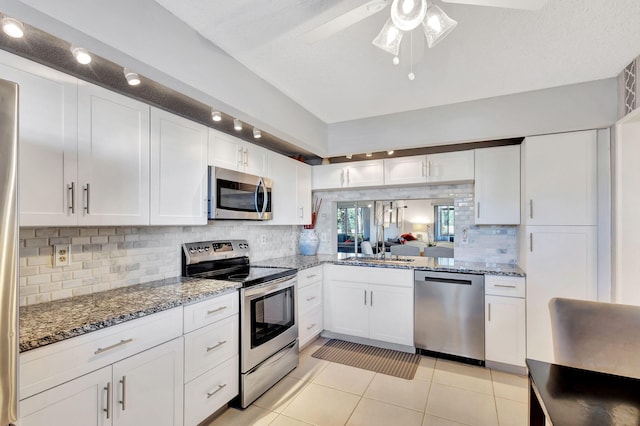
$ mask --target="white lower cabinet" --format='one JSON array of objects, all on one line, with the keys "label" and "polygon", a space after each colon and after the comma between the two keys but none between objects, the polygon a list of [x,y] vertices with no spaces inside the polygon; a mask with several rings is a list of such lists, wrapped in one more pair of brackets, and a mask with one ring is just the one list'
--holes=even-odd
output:
[{"label": "white lower cabinet", "polygon": [[525,283],[525,277],[485,275],[485,355],[486,361],[525,367],[526,348]]},{"label": "white lower cabinet", "polygon": [[298,307],[299,343],[301,349],[322,332],[323,328],[323,266],[321,265],[299,271],[297,276],[298,282]]},{"label": "white lower cabinet", "polygon": [[75,424],[84,425],[181,425],[183,414],[183,396],[181,384],[183,380],[183,344],[181,337],[108,366],[35,395],[20,402],[20,426],[51,426]]},{"label": "white lower cabinet", "polygon": [[327,265],[325,270],[326,278],[325,284],[324,325],[325,330],[349,336],[365,338],[391,343],[413,346],[413,270],[403,269],[332,265]]}]

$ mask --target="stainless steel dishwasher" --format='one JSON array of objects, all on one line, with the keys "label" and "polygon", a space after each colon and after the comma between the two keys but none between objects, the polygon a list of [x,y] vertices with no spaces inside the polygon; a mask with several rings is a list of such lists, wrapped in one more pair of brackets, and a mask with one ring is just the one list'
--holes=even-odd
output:
[{"label": "stainless steel dishwasher", "polygon": [[415,346],[422,353],[434,355],[443,354],[461,358],[467,362],[484,365],[485,354],[484,347],[484,275],[475,274],[423,271],[415,271],[415,282],[414,336]]}]

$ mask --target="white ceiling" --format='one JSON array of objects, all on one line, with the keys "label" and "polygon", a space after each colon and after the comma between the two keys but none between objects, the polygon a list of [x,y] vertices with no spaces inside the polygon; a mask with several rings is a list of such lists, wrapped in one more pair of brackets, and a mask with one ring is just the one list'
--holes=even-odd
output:
[{"label": "white ceiling", "polygon": [[302,40],[305,33],[362,4],[365,0],[274,0],[266,1],[244,0],[155,0],[223,50],[325,122],[332,123],[418,109],[613,77],[640,53],[640,0],[549,0],[547,5],[537,12],[435,2],[450,16],[458,21],[458,26],[446,39],[432,49],[427,49],[420,28],[413,32],[413,70],[417,79],[408,81],[410,38],[405,34],[401,52],[401,66],[392,66],[391,55],[373,46],[371,42],[389,16],[389,8],[310,46]]}]

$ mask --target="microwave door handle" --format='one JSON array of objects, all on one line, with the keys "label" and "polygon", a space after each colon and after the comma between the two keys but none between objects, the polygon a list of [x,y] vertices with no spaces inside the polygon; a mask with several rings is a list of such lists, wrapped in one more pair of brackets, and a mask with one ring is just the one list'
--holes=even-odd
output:
[{"label": "microwave door handle", "polygon": [[258,204],[258,194],[262,185],[264,184],[262,178],[260,178],[255,190],[254,195],[254,206],[259,218],[262,219],[263,212],[260,211]]},{"label": "microwave door handle", "polygon": [[267,209],[269,200],[268,197],[268,190],[265,183],[264,182],[261,177],[260,182],[263,187],[264,194],[263,199],[263,204],[260,216],[261,219],[263,217]]}]

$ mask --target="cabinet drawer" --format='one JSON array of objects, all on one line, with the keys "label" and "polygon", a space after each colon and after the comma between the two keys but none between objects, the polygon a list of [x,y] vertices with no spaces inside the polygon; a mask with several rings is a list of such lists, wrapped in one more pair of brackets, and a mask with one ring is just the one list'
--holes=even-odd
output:
[{"label": "cabinet drawer", "polygon": [[115,362],[182,335],[182,308],[176,308],[145,317],[60,342],[20,354],[20,397],[25,398]]},{"label": "cabinet drawer", "polygon": [[298,290],[298,309],[300,314],[310,311],[317,307],[321,306],[322,302],[322,283],[317,283]]},{"label": "cabinet drawer", "polygon": [[317,308],[305,314],[301,314],[299,318],[299,335],[300,347],[304,346],[307,342],[320,333],[323,329],[323,312],[322,307],[318,306]]},{"label": "cabinet drawer", "polygon": [[489,275],[485,275],[485,294],[489,295],[506,296],[512,297],[525,298],[525,277],[505,276]]},{"label": "cabinet drawer", "polygon": [[237,355],[185,385],[184,399],[185,403],[184,411],[185,421],[185,426],[189,426],[196,425],[219,409],[238,394],[239,390],[239,359]]},{"label": "cabinet drawer", "polygon": [[300,270],[297,275],[298,285],[299,289],[303,288],[316,282],[321,282],[323,278],[323,266],[316,266],[308,269]]},{"label": "cabinet drawer", "polygon": [[215,322],[235,314],[239,313],[239,296],[237,290],[230,293],[212,298],[205,301],[190,305],[184,307],[184,332],[187,333],[196,329]]},{"label": "cabinet drawer", "polygon": [[358,266],[340,265],[327,265],[325,272],[329,281],[339,281],[352,283],[373,284],[385,285],[397,287],[408,287],[413,288],[414,284],[414,271],[410,269]]},{"label": "cabinet drawer", "polygon": [[237,314],[215,323],[201,328],[185,335],[185,382],[189,382],[196,377],[201,374],[225,361],[238,353],[239,341],[239,318]]}]

